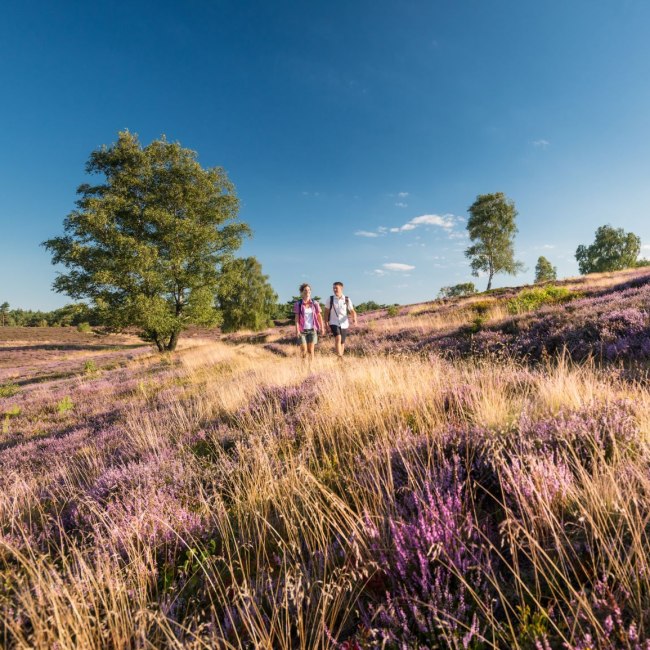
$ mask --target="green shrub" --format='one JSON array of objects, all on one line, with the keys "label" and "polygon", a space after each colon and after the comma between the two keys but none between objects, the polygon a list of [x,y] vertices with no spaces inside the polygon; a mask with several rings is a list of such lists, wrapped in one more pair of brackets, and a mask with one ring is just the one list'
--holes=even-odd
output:
[{"label": "green shrub", "polygon": [[92,329],[89,323],[87,322],[82,322],[77,325],[77,331],[81,333],[91,333]]},{"label": "green shrub", "polygon": [[94,361],[93,360],[89,360],[84,363],[84,373],[87,375],[93,375],[97,373],[98,369]]},{"label": "green shrub", "polygon": [[495,303],[492,301],[479,301],[472,304],[471,308],[478,316],[483,317],[487,314],[490,309]]},{"label": "green shrub", "polygon": [[17,406],[13,406],[5,412],[3,420],[2,429],[3,434],[7,434],[9,432],[10,424],[10,420],[15,417],[19,416],[21,413],[21,409]]},{"label": "green shrub", "polygon": [[57,409],[60,414],[63,414],[73,409],[74,405],[70,397],[66,395],[62,400],[57,403]]},{"label": "green shrub", "polygon": [[507,306],[510,313],[515,314],[527,312],[537,309],[546,304],[555,304],[567,302],[576,298],[579,294],[568,289],[562,286],[549,285],[544,287],[535,287],[523,290],[516,296],[508,301]]},{"label": "green shrub", "polygon": [[10,381],[0,385],[0,397],[5,398],[14,396],[19,390],[19,386]]},{"label": "green shrub", "polygon": [[391,317],[394,317],[399,315],[399,305],[392,305],[387,308],[387,315]]}]

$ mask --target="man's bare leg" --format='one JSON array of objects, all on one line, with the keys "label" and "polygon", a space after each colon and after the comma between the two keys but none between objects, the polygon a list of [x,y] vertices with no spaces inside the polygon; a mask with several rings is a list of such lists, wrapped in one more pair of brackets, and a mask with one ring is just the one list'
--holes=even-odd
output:
[{"label": "man's bare leg", "polygon": [[341,359],[343,355],[344,347],[344,345],[341,340],[341,335],[337,335],[335,338],[335,351],[338,358]]}]

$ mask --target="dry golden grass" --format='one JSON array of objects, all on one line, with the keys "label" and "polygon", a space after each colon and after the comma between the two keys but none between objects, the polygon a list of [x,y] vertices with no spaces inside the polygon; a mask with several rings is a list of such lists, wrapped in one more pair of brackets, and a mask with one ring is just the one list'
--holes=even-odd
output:
[{"label": "dry golden grass", "polygon": [[[456,362],[410,358],[346,358],[342,364],[329,355],[319,355],[311,368],[296,357],[281,358],[259,346],[192,340],[167,364],[174,377],[141,383],[122,413],[123,448],[127,457],[153,463],[171,457],[177,463],[193,510],[208,521],[217,547],[207,552],[207,540],[176,532],[161,513],[152,513],[144,503],[129,522],[86,496],[86,487],[111,467],[110,455],[100,455],[88,442],[62,464],[50,494],[54,504],[81,503],[102,545],[87,548],[61,538],[46,555],[29,542],[31,531],[53,519],[43,500],[39,474],[17,478],[0,496],[0,519],[14,526],[0,538],[0,575],[8,586],[0,595],[17,603],[32,627],[21,625],[21,617],[5,609],[4,633],[16,648],[171,648],[244,647],[244,640],[258,648],[333,648],[335,639],[350,625],[359,595],[378,568],[366,547],[365,517],[379,521],[395,508],[394,457],[402,455],[409,486],[421,485],[436,465],[435,446],[448,426],[487,428],[495,440],[515,429],[522,412],[539,418],[621,399],[629,401],[643,438],[650,434],[650,394],[646,387],[626,383],[591,366],[560,363],[533,371],[514,363]],[[513,592],[543,612],[549,589],[567,618],[580,608],[596,628],[601,625],[585,596],[574,585],[575,571],[609,571],[638,601],[635,612],[647,611],[648,576],[634,570],[646,560],[650,485],[642,449],[637,461],[623,455],[608,465],[580,470],[562,497],[545,495],[542,475],[531,474],[539,495],[533,500],[519,492],[519,512],[504,503],[503,545],[490,548],[510,568],[507,576],[487,576],[507,603]],[[160,564],[145,532],[152,521],[173,531],[190,575],[200,575],[205,585],[205,608],[218,621],[209,643],[197,622],[177,623],[172,612],[182,599],[179,593],[161,592]],[[528,647],[514,605],[488,647]],[[598,556],[584,557],[573,549],[562,513],[573,510]],[[296,386],[306,404],[288,414],[272,389]],[[227,605],[241,617],[239,635],[225,640],[219,617]],[[271,566],[287,578],[283,586],[270,593],[266,581]],[[425,314],[402,321],[431,328],[437,316]],[[198,431],[210,452],[209,463],[194,452]],[[331,556],[332,539],[338,539],[347,561]],[[423,441],[431,443],[414,461],[414,448]],[[515,562],[526,557],[532,581]],[[148,361],[136,361],[132,367],[146,368]],[[308,562],[321,553],[321,564]],[[161,607],[152,608],[152,593]]]}]

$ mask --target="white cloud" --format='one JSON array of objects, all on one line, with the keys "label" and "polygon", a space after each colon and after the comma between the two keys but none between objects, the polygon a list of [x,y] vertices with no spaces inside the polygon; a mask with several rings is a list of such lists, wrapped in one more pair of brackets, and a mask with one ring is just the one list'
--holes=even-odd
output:
[{"label": "white cloud", "polygon": [[453,220],[452,215],[446,215],[442,216],[436,215],[422,215],[412,219],[409,223],[416,225],[436,225],[447,229],[453,227]]},{"label": "white cloud", "polygon": [[448,230],[453,227],[454,223],[452,215],[438,216],[440,215],[420,215],[422,216],[415,217],[405,224],[399,227],[390,228],[390,232],[394,233],[413,230],[417,227],[422,225],[429,226],[438,226]]},{"label": "white cloud", "polygon": [[467,236],[467,234],[463,232],[453,232],[449,234],[449,239],[465,239]]},{"label": "white cloud", "polygon": [[397,207],[405,208],[408,207],[408,204],[403,202],[396,202],[394,205]]},{"label": "white cloud", "polygon": [[645,244],[640,247],[644,250],[650,250],[650,244]]},{"label": "white cloud", "polygon": [[415,269],[415,266],[410,265],[401,263],[391,262],[393,263],[386,263],[382,265],[384,269],[391,271],[407,272]]},{"label": "white cloud", "polygon": [[[382,226],[378,227],[376,232],[362,230],[356,231],[354,235],[366,237],[374,237],[388,233],[397,233],[415,230],[418,226],[434,226],[441,227],[449,233],[457,220],[464,220],[460,217],[456,217],[451,214],[440,215],[430,214],[416,216],[402,226],[389,228]],[[464,238],[465,234],[458,234],[450,233],[450,237],[455,238]],[[407,204],[399,202],[394,205],[401,207],[407,207]]]},{"label": "white cloud", "polygon": [[533,146],[536,148],[546,149],[549,145],[550,147],[550,142],[544,139],[540,139],[532,142]]},{"label": "white cloud", "polygon": [[379,277],[386,275],[386,271],[385,271],[381,269],[374,269],[371,273],[372,275],[381,276]]},{"label": "white cloud", "polygon": [[399,192],[397,196],[401,198],[405,198],[409,196],[409,192]]}]

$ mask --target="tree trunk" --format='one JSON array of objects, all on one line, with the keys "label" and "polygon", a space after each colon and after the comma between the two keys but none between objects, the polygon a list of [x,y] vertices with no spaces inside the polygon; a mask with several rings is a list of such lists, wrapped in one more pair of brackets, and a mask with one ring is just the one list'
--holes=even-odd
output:
[{"label": "tree trunk", "polygon": [[174,331],[171,335],[168,343],[166,347],[166,351],[172,352],[176,349],[180,333],[178,331]]},{"label": "tree trunk", "polygon": [[487,289],[485,290],[489,291],[491,288],[491,286],[493,275],[494,274],[490,273],[488,281]]}]

